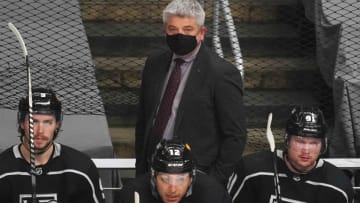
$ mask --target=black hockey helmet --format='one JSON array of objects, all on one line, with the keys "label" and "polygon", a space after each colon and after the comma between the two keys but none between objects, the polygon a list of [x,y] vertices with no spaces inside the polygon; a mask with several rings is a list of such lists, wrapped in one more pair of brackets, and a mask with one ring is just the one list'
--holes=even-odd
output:
[{"label": "black hockey helmet", "polygon": [[315,107],[301,107],[297,106],[292,109],[290,116],[286,124],[286,130],[285,143],[287,144],[289,137],[294,135],[298,136],[307,137],[321,138],[324,143],[324,147],[323,151],[327,150],[326,149],[327,141],[326,134],[327,126],[322,112],[319,108]]},{"label": "black hockey helmet", "polygon": [[326,136],[326,124],[322,113],[320,109],[313,107],[306,108],[302,107],[295,107],[291,112],[290,118],[288,120],[286,126],[286,132],[289,136],[294,135],[306,137],[325,138]]},{"label": "black hockey helmet", "polygon": [[158,145],[153,155],[152,160],[151,166],[154,171],[158,172],[173,173],[177,173],[192,172],[195,168],[195,161],[191,153],[191,149],[189,145],[185,144],[178,140],[162,140]]},{"label": "black hockey helmet", "polygon": [[[32,89],[32,106],[33,114],[39,114],[54,115],[57,121],[61,126],[62,118],[62,112],[61,103],[56,96],[56,95],[53,90],[52,90],[48,88],[36,88]],[[25,98],[21,98],[19,102],[18,111],[18,119],[19,129],[18,129],[22,136],[24,135],[23,129],[21,128],[20,124],[24,121],[25,117],[29,112],[29,98],[28,96]],[[55,135],[53,136],[56,137],[58,130],[57,130]]]},{"label": "black hockey helmet", "polygon": [[156,182],[155,180],[158,172],[171,173],[184,173],[189,172],[191,177],[192,177],[192,181],[187,190],[185,197],[186,197],[192,194],[192,186],[195,180],[196,172],[196,165],[195,160],[192,154],[191,149],[189,144],[186,144],[179,140],[163,140],[159,142],[152,157],[151,166],[151,188],[153,196],[159,199],[159,195],[156,189]]}]

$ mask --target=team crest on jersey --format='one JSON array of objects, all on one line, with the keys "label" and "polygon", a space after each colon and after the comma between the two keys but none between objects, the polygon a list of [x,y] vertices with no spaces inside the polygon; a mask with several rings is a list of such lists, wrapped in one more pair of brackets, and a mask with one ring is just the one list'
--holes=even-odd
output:
[{"label": "team crest on jersey", "polygon": [[[36,194],[36,195],[38,202],[39,203],[47,203],[52,200],[57,200],[57,194],[55,193],[52,193],[48,194]],[[30,194],[20,194],[19,199],[19,203],[32,203],[32,195]]]}]

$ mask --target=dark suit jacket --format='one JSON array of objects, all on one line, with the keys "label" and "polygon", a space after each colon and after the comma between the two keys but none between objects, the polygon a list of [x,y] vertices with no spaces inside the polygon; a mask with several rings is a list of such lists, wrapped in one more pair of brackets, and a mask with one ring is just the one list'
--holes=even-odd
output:
[{"label": "dark suit jacket", "polygon": [[[233,170],[236,162],[240,159],[246,142],[246,134],[245,119],[243,101],[243,90],[241,74],[235,66],[221,58],[202,44],[191,69],[179,106],[175,122],[174,136],[181,139],[190,144],[191,147],[197,161],[198,168],[215,177],[224,183]],[[147,58],[143,72],[138,111],[138,119],[135,132],[136,170],[137,176],[149,170],[149,160],[155,147],[154,140],[154,136],[150,135],[156,110],[160,102],[162,87],[171,62],[172,52],[168,51],[164,51],[154,53]]]}]

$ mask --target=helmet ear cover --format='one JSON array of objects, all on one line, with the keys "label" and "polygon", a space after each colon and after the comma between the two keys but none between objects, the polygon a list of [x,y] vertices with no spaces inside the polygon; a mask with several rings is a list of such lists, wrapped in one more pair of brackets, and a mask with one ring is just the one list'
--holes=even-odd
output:
[{"label": "helmet ear cover", "polygon": [[196,174],[196,164],[189,145],[185,144],[178,140],[162,140],[157,146],[154,153],[152,157],[151,168],[151,180],[152,194],[156,197],[158,197],[158,193],[156,189],[156,177],[158,172],[171,173],[185,173],[189,172],[192,179],[192,181],[185,196],[187,197],[192,194],[192,186],[195,180]]},{"label": "helmet ear cover", "polygon": [[320,138],[322,141],[322,147],[321,152],[322,154],[326,152],[328,143],[327,144],[327,139],[326,135],[327,127],[322,111],[318,108],[312,107],[303,108],[305,107],[296,107],[292,109],[289,119],[286,124],[285,135],[284,143],[287,148],[290,136],[296,135],[297,136],[307,137]]}]

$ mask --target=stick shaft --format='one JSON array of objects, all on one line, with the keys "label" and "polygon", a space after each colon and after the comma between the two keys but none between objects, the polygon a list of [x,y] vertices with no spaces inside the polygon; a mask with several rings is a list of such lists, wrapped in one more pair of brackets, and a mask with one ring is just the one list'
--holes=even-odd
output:
[{"label": "stick shaft", "polygon": [[27,72],[27,77],[28,85],[27,83],[28,90],[28,94],[29,116],[29,131],[30,139],[29,143],[30,147],[30,173],[31,177],[32,193],[32,203],[37,203],[36,194],[36,175],[35,154],[34,135],[34,131],[33,110],[32,93],[31,72],[29,62],[27,49],[24,41],[20,33],[16,27],[15,26],[15,25],[10,22],[9,21],[8,25],[11,31],[13,32],[17,39],[20,44],[25,60],[25,64]]},{"label": "stick shaft", "polygon": [[33,111],[32,92],[31,73],[31,72],[28,60],[27,54],[25,58],[27,70],[28,90],[28,95],[29,101],[28,99],[29,111],[29,123],[30,129],[29,127],[30,141],[30,168],[32,188],[32,195],[33,203],[37,203],[36,194],[36,177],[35,172],[36,174],[35,154],[34,132],[34,128]]},{"label": "stick shaft", "polygon": [[274,175],[274,179],[275,193],[277,201],[277,203],[280,203],[281,201],[280,185],[279,180],[278,172],[277,167],[277,159],[276,152],[277,151],[273,152],[273,159]]},{"label": "stick shaft", "polygon": [[280,185],[278,172],[277,167],[277,157],[276,152],[275,141],[274,136],[271,129],[272,117],[272,113],[269,113],[266,132],[267,139],[269,143],[270,149],[273,155],[273,159],[274,177],[274,182],[275,192],[277,203],[280,203],[281,201]]}]

